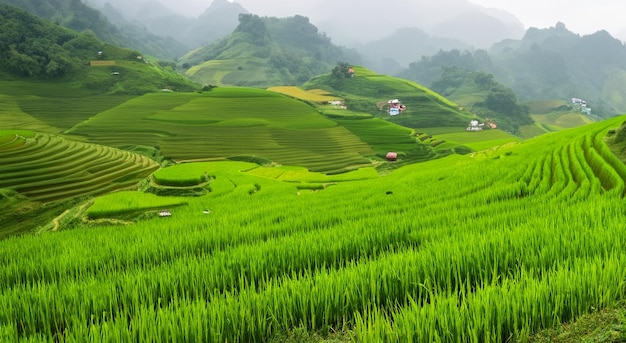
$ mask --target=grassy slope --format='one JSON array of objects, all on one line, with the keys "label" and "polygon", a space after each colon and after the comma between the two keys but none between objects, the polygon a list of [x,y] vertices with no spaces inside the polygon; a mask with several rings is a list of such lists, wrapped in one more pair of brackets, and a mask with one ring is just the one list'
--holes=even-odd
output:
[{"label": "grassy slope", "polygon": [[[448,126],[466,127],[472,115],[459,110],[458,106],[434,92],[413,82],[378,74],[361,67],[355,67],[355,77],[335,81],[329,74],[313,79],[302,87],[308,89],[320,88],[330,90],[333,94],[345,98],[349,108],[378,115],[386,118],[395,123],[412,128],[418,128]],[[378,110],[376,103],[398,98],[408,109],[401,115],[393,117],[386,116],[384,111]]]},{"label": "grassy slope", "polygon": [[[265,340],[289,331],[326,334],[347,329],[360,341],[405,341],[431,328],[451,340],[468,338],[477,341],[524,338],[529,332],[580,316],[593,308],[608,306],[623,295],[623,285],[607,281],[623,280],[623,197],[624,183],[606,177],[621,170],[593,162],[602,149],[594,137],[602,137],[608,129],[620,125],[624,118],[540,137],[484,155],[454,156],[398,169],[383,178],[343,183],[319,192],[298,192],[293,184],[239,173],[243,165],[226,164],[220,172],[237,186],[216,196],[192,198],[168,219],[153,218],[124,227],[100,227],[1,241],[0,258],[9,265],[0,289],[0,302],[10,322],[6,332],[24,339],[38,334],[45,337],[62,327],[64,334],[78,339],[92,333],[103,339],[113,330],[129,330],[148,335],[157,323],[181,340],[216,333],[243,340]],[[11,329],[12,322],[30,313],[20,309],[31,306],[44,309],[32,315],[36,323],[19,332]],[[85,329],[85,317],[111,310],[116,314],[89,323],[91,331]],[[262,185],[256,193],[248,192],[255,183]],[[487,330],[501,324],[503,332]],[[552,164],[569,168],[541,168]],[[70,290],[59,297],[58,288]],[[554,158],[569,162],[558,165]],[[223,277],[224,284],[212,284]],[[376,309],[388,311],[389,317]]]},{"label": "grassy slope", "polygon": [[46,225],[56,216],[72,205],[74,198],[97,195],[120,189],[132,187],[159,167],[157,163],[145,157],[111,148],[66,140],[60,136],[24,131],[5,130],[0,133],[0,189],[6,196],[2,197],[3,206],[0,212],[0,219],[3,224],[0,230],[0,237],[26,230],[32,230]]},{"label": "grassy slope", "polygon": [[86,136],[92,142],[111,146],[144,145],[160,147],[161,155],[178,161],[222,159],[240,155],[255,155],[279,163],[305,166],[317,171],[336,172],[370,164],[365,156],[372,154],[370,148],[347,130],[321,115],[313,108],[303,103],[272,92],[253,89],[220,87],[208,93],[152,94],[137,98],[113,109],[102,113],[74,127],[67,133]]},{"label": "grassy slope", "polygon": [[[466,129],[470,120],[474,119],[472,114],[462,109],[456,104],[425,87],[413,82],[381,75],[361,67],[355,67],[355,77],[335,82],[329,75],[316,78],[303,86],[305,89],[320,88],[326,89],[334,95],[344,98],[350,111],[343,111],[344,116],[338,116],[342,111],[325,110],[325,113],[334,118],[341,124],[349,128],[363,127],[363,125],[355,122],[351,123],[348,119],[364,119],[358,113],[367,112],[379,119],[406,127],[411,128],[425,136],[430,136],[423,142],[437,145],[437,150],[442,151],[449,150],[461,145],[474,150],[480,150],[520,140],[514,136],[498,130],[491,132],[476,132],[468,133]],[[398,116],[388,116],[385,110],[379,110],[380,103],[397,97],[401,102],[407,106],[407,110]],[[391,150],[408,151],[407,146],[395,146],[390,142],[407,139],[399,137],[389,139],[382,146],[374,148],[379,154]],[[438,155],[427,151],[423,147],[417,151],[413,150],[410,154],[416,154],[411,160],[418,161],[432,158]],[[376,125],[375,130],[380,130],[380,126]]]},{"label": "grassy slope", "polygon": [[[369,158],[382,159],[389,150],[399,151],[405,163],[416,159],[423,160],[433,158],[434,154],[410,137],[411,130],[378,119],[352,112],[355,117],[369,120],[351,121],[342,114],[333,121],[319,115],[316,110],[299,102],[268,92],[252,89],[220,88],[205,94],[181,93],[163,93],[140,96],[125,94],[112,94],[82,87],[86,80],[110,79],[110,70],[121,70],[119,65],[87,69],[86,79],[64,80],[55,82],[18,80],[0,82],[0,100],[4,105],[0,110],[0,115],[7,129],[25,129],[56,134],[65,133],[76,139],[138,151],[154,158],[166,157],[182,160],[237,158],[241,155],[254,155],[281,163],[304,166],[317,171],[340,172],[370,165]],[[335,98],[325,94],[321,89],[306,93],[306,101]],[[144,63],[129,62],[131,68],[145,68]],[[42,224],[34,222],[26,226],[33,228]],[[333,110],[318,108],[328,113]]]},{"label": "grassy slope", "polygon": [[597,118],[590,117],[581,113],[581,111],[565,101],[561,100],[543,100],[541,101],[534,101],[529,104],[531,115],[536,124],[532,125],[528,125],[520,127],[519,136],[523,138],[529,138],[541,135],[547,132],[552,132],[584,125],[594,122]]}]

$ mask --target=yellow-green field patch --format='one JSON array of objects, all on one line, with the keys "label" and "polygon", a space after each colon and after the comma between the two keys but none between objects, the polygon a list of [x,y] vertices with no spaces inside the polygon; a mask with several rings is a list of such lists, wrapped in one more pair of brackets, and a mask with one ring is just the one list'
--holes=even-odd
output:
[{"label": "yellow-green field patch", "polygon": [[319,103],[324,103],[330,101],[337,101],[342,100],[342,98],[330,95],[326,92],[322,90],[317,89],[313,90],[304,90],[298,87],[294,86],[279,86],[275,87],[268,88],[269,92],[270,91],[279,93],[299,99]]}]

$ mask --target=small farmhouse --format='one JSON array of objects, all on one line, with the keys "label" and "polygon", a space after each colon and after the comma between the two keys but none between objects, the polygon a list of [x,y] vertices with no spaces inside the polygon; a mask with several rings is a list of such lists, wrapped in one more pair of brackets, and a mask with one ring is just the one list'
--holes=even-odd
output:
[{"label": "small farmhouse", "polygon": [[395,152],[388,152],[386,155],[386,160],[392,162],[397,160],[398,154]]}]

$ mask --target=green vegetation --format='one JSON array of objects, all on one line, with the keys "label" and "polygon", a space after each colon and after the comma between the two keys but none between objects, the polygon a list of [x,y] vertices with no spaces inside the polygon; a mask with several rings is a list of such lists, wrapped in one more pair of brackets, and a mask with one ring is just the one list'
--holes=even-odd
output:
[{"label": "green vegetation", "polygon": [[[322,89],[344,99],[348,109],[344,110],[321,107],[322,112],[369,144],[379,158],[384,158],[388,151],[399,152],[400,158],[395,167],[448,155],[455,151],[455,147],[467,143],[462,137],[471,137],[464,134],[469,123],[474,118],[473,114],[435,92],[419,84],[409,81],[378,74],[365,68],[339,63],[331,73],[314,78],[304,85],[303,89]],[[430,130],[446,126],[450,131],[460,133],[455,141],[447,142],[442,139],[433,139]],[[407,109],[399,115],[389,116],[387,102],[391,99],[400,99]],[[476,147],[489,147],[512,139],[508,134],[498,133],[498,140],[482,135],[478,137],[485,137],[485,141]],[[352,68],[355,75],[345,72],[346,68]]]},{"label": "green vegetation", "polygon": [[172,93],[150,94],[130,100],[123,104],[99,114],[69,130],[68,134],[84,136],[89,142],[117,147],[136,145],[159,147],[161,157],[181,161],[225,159],[242,155],[254,155],[276,163],[303,166],[315,171],[335,173],[354,169],[371,164],[366,157],[372,154],[369,146],[345,128],[319,114],[314,108],[301,102],[276,93],[258,89],[219,87],[209,92],[201,93]]},{"label": "green vegetation", "polygon": [[278,86],[268,88],[268,90],[279,93],[299,99],[304,101],[308,101],[318,103],[325,103],[329,101],[339,101],[343,99],[331,95],[326,92],[322,90],[313,90],[305,91],[298,87],[294,86]]},{"label": "green vegetation", "polygon": [[[179,91],[191,91],[199,87],[177,73],[170,67],[164,68],[144,57],[135,50],[119,48],[101,41],[91,32],[78,33],[43,20],[16,7],[0,4],[0,64],[0,72],[10,75],[12,80],[20,80],[27,78],[29,82],[34,78],[44,82],[49,89],[61,93],[60,97],[70,90],[80,89],[76,92],[84,94],[86,90],[94,94],[110,93],[115,94],[142,94],[167,88]],[[49,85],[51,80],[56,83],[56,87]]]},{"label": "green vegetation", "polygon": [[2,130],[0,134],[0,201],[2,205],[0,211],[0,219],[3,223],[0,233],[0,237],[45,226],[55,217],[59,215],[76,198],[98,195],[120,189],[131,188],[158,168],[158,164],[145,157],[112,148],[68,140],[63,137],[28,131]]},{"label": "green vegetation", "polygon": [[311,172],[305,168],[290,166],[276,166],[274,167],[260,167],[252,169],[246,172],[247,174],[269,178],[287,182],[325,183],[331,183],[362,180],[373,179],[380,177],[374,168],[363,168],[340,174],[333,175],[329,175],[321,173]]},{"label": "green vegetation", "polygon": [[[305,17],[278,19],[243,15],[234,35],[188,57],[201,60],[219,52],[221,69],[189,68],[188,73],[211,75],[223,82],[259,84],[268,70],[282,80],[298,80],[323,68],[314,61],[327,63],[329,73],[309,80],[302,89],[279,89],[287,95],[261,89],[205,86],[201,92],[181,92],[197,88],[166,66],[137,58],[137,52],[103,45],[91,35],[46,26],[21,13],[27,44],[8,40],[0,92],[0,171],[0,341],[59,342],[108,341],[234,342],[323,341],[394,342],[515,342],[540,341],[563,323],[580,320],[600,309],[607,312],[622,305],[626,295],[626,236],[624,231],[626,183],[624,116],[579,127],[586,119],[555,103],[537,103],[530,107],[537,125],[514,116],[510,120],[528,135],[559,130],[524,141],[501,130],[465,131],[474,113],[420,84],[383,75],[328,59],[339,57]],[[487,76],[475,73],[471,82],[485,85],[483,106],[497,112],[525,109]],[[52,60],[67,53],[74,67],[61,76],[46,72]],[[395,117],[387,114],[387,100],[398,98],[408,109]],[[330,95],[344,100],[348,110],[321,103]],[[92,67],[86,66],[95,50],[107,55]],[[55,44],[54,53],[46,56],[36,43]],[[604,330],[576,330],[614,336],[616,325]],[[397,162],[384,160],[390,150],[398,153]],[[467,74],[455,73],[441,85]],[[84,50],[66,44],[75,39]],[[9,33],[16,21],[6,24]]]},{"label": "green vegetation", "polygon": [[[386,119],[397,124],[412,128],[418,128],[448,126],[457,126],[462,129],[467,126],[471,117],[470,113],[459,110],[458,106],[440,95],[416,83],[375,73],[362,67],[354,67],[354,77],[337,77],[332,74],[323,75],[312,79],[303,86],[304,89],[324,89],[336,95],[345,99],[346,104],[351,111],[370,113]],[[390,117],[378,104],[385,103],[390,99],[400,99],[407,109],[402,115]]]},{"label": "green vegetation", "polygon": [[449,128],[433,128],[428,130],[434,139],[446,141],[444,145],[437,148],[464,146],[468,147],[475,151],[479,151],[520,141],[520,139],[512,135],[501,130],[488,130],[473,132],[464,131],[460,132],[458,130]]},{"label": "green vegetation", "polygon": [[150,33],[143,27],[125,21],[120,13],[114,22],[124,22],[123,24],[115,26],[99,11],[81,1],[69,0],[40,0],[36,1],[24,0],[0,0],[0,5],[4,7],[10,7],[4,4],[15,6],[52,23],[57,27],[61,26],[77,32],[89,32],[100,40],[116,46],[129,47],[140,50],[145,54],[171,60],[185,53],[188,49],[182,44],[170,38],[164,38]]},{"label": "green vegetation", "polygon": [[620,40],[612,37],[605,31],[599,31],[593,34],[581,36],[568,30],[561,22],[553,27],[544,29],[530,28],[521,40],[506,40],[492,46],[489,50],[461,51],[457,50],[443,51],[410,64],[408,69],[398,74],[399,77],[410,79],[435,88],[434,82],[444,73],[446,68],[454,67],[492,74],[498,82],[510,88],[521,102],[528,102],[552,99],[563,101],[576,97],[586,99],[593,115],[599,118],[606,118],[623,113],[626,103],[625,89],[626,79],[626,49]]},{"label": "green vegetation", "polygon": [[165,186],[196,186],[209,181],[209,176],[205,165],[198,163],[183,163],[160,170],[153,174],[153,178],[157,184]]},{"label": "green vegetation", "polygon": [[569,323],[550,329],[542,330],[535,334],[529,337],[528,342],[533,343],[577,343],[581,342],[600,343],[608,343],[623,342],[626,338],[625,326],[626,324],[626,311],[622,305],[617,308],[612,308],[593,311],[578,318],[573,323]]},{"label": "green vegetation", "polygon": [[432,89],[458,103],[484,120],[488,119],[497,124],[499,128],[510,132],[517,133],[520,126],[532,124],[533,120],[529,115],[529,110],[526,106],[519,104],[513,91],[497,82],[491,74],[467,70],[456,67],[443,67],[440,76],[432,82]]},{"label": "green vegetation", "polygon": [[187,201],[183,198],[162,197],[152,194],[133,191],[123,191],[111,193],[100,197],[98,197],[85,213],[90,220],[104,218],[117,218],[132,214],[140,213],[148,211],[154,211],[166,208],[180,206],[187,204]]},{"label": "green vegetation", "polygon": [[0,163],[3,167],[0,171],[0,188],[9,188],[36,201],[47,201],[70,198],[78,195],[91,194],[100,194],[117,189],[133,186],[159,167],[155,162],[143,157],[115,149],[67,140],[61,137],[32,132],[25,137],[14,131],[0,131]]},{"label": "green vegetation", "polygon": [[[314,339],[356,340],[361,342],[400,341],[457,341],[480,342],[529,341],[538,330],[553,328],[596,310],[618,306],[625,296],[626,242],[623,228],[626,169],[603,141],[607,132],[617,129],[624,121],[623,117],[542,136],[482,154],[457,155],[399,168],[385,176],[340,182],[317,192],[322,180],[306,180],[301,186],[280,180],[282,174],[293,173],[291,179],[309,179],[304,169],[282,167],[262,168],[246,162],[212,162],[197,170],[211,174],[214,192],[202,197],[185,198],[187,205],[174,208],[171,218],[151,216],[124,226],[93,223],[83,228],[0,240],[0,259],[4,264],[0,280],[0,318],[4,337],[13,341],[156,340],[221,342]],[[129,195],[129,208],[145,202]],[[110,205],[124,202],[120,199],[104,198]]]},{"label": "green vegetation", "polygon": [[239,24],[232,34],[208,46],[200,48],[187,54],[180,59],[180,63],[192,67],[184,71],[186,75],[200,83],[207,84],[265,87],[280,85],[300,85],[312,77],[329,71],[338,60],[353,58],[356,54],[332,44],[329,38],[318,32],[317,28],[309,22],[308,18],[298,15],[286,18],[263,18],[250,14],[240,14]]}]

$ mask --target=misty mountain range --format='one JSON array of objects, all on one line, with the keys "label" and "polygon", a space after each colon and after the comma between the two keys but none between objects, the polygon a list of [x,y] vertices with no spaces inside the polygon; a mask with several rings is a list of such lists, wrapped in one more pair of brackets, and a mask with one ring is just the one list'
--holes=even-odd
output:
[{"label": "misty mountain range", "polygon": [[[269,70],[283,70],[285,84],[291,84],[332,65],[332,58],[323,53],[341,48],[343,52],[335,55],[338,62],[346,62],[345,58],[355,54],[345,52],[351,49],[359,54],[348,62],[361,64],[382,73],[404,77],[429,86],[438,76],[444,64],[491,73],[501,82],[512,88],[524,101],[544,97],[588,96],[599,103],[606,102],[606,114],[626,109],[626,95],[618,90],[626,88],[625,64],[618,61],[625,53],[623,43],[604,32],[588,37],[570,33],[561,23],[551,30],[523,29],[522,23],[509,13],[481,7],[464,0],[430,1],[388,0],[378,8],[362,6],[355,0],[340,1],[319,0],[306,6],[311,15],[301,16],[297,27],[314,33],[303,39],[314,41],[300,42],[307,46],[315,46],[314,50],[298,49],[297,44],[285,45],[272,37],[283,35],[268,22],[267,35],[263,37],[267,55],[262,63],[274,63]],[[198,74],[198,66],[217,56],[228,56],[239,74],[253,70],[261,50],[255,56],[238,44],[236,33],[242,14],[250,13],[240,3],[223,0],[215,0],[203,11],[194,16],[186,16],[176,12],[158,0],[81,0],[43,0],[35,4],[29,0],[0,0],[25,9],[43,18],[78,31],[91,30],[100,39],[124,47],[132,48],[161,59],[175,61],[197,75],[215,73],[205,70]],[[315,53],[326,56],[322,64],[315,63]],[[288,20],[277,26],[289,30],[288,17],[275,20]],[[298,60],[307,62],[301,66],[296,65]],[[469,55],[472,62],[463,59]]]},{"label": "misty mountain range", "polygon": [[[436,6],[426,1],[417,1],[392,0],[376,5],[363,6],[356,0],[345,0],[340,2],[328,0],[321,0],[307,13],[297,13],[309,18],[316,27],[332,39],[334,43],[366,52],[373,50],[370,44],[383,44],[386,39],[392,44],[404,44],[402,57],[394,58],[400,65],[406,66],[410,61],[418,59],[423,54],[431,54],[441,49],[466,47],[485,48],[504,39],[523,37],[524,31],[522,23],[512,15],[506,12],[483,8],[466,0],[453,0],[439,1]],[[101,10],[111,21],[119,24],[121,20],[142,25],[151,32],[158,35],[172,38],[187,45],[190,50],[210,43],[229,34],[238,25],[238,14],[249,13],[240,3],[223,0],[214,0],[206,10],[194,17],[187,17],[177,13],[156,0],[135,1],[119,0],[83,0],[87,3]],[[396,38],[409,28],[423,32],[423,37],[414,37],[398,43]],[[372,63],[379,63],[380,56],[374,56]],[[416,47],[407,51],[408,46]],[[424,44],[424,38],[430,42]],[[418,54],[412,58],[408,56]],[[388,55],[381,58],[388,59]]]}]

